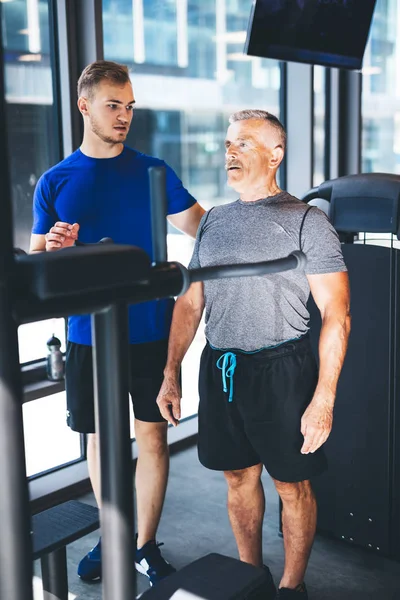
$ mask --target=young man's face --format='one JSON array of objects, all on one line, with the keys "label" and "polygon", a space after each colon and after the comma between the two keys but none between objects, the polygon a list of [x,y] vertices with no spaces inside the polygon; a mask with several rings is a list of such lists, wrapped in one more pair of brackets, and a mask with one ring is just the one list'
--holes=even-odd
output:
[{"label": "young man's face", "polygon": [[134,98],[132,87],[129,82],[121,86],[112,84],[105,80],[101,82],[94,88],[87,102],[87,116],[91,130],[95,134],[103,141],[112,144],[124,142],[128,133],[131,123],[133,114]]},{"label": "young man's face", "polygon": [[228,185],[240,193],[245,192],[264,185],[271,174],[271,168],[278,168],[273,160],[276,148],[281,146],[279,137],[275,129],[267,122],[257,119],[248,119],[234,122],[229,126],[225,142],[226,151],[225,156],[225,166],[227,173]]}]

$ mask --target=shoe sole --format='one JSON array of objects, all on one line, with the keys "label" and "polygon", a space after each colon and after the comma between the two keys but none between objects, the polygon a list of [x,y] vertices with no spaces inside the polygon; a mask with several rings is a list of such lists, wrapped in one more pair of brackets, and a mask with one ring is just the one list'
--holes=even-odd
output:
[{"label": "shoe sole", "polygon": [[[138,563],[135,562],[135,567],[137,571],[141,574],[145,575],[149,580],[151,586],[152,586],[152,582],[151,582],[146,570]],[[78,577],[83,581],[89,583],[99,581],[101,580],[101,576],[100,576],[93,578],[88,578],[84,576],[82,576],[78,574]]]},{"label": "shoe sole", "polygon": [[78,577],[83,581],[89,583],[94,582],[101,581],[101,575],[94,578],[87,578],[78,574]]},{"label": "shoe sole", "polygon": [[140,565],[140,563],[136,563],[135,561],[135,567],[137,571],[141,574],[145,575],[149,580],[150,586],[152,586],[153,585],[147,572],[145,568]]}]

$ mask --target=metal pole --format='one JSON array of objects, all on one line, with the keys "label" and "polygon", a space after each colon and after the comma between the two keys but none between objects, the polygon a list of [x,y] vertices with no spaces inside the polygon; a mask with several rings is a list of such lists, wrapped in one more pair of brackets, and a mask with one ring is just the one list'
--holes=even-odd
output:
[{"label": "metal pole", "polygon": [[64,547],[45,555],[41,559],[41,565],[43,589],[43,600],[68,600],[68,586],[67,563],[67,558],[66,547]]},{"label": "metal pole", "polygon": [[129,388],[128,384],[129,370],[128,315],[126,304],[116,304],[92,316],[94,381],[96,416],[96,427],[99,437],[102,506],[100,514],[102,537],[102,564],[103,596],[104,600],[134,600],[136,586],[134,560],[134,517],[133,494],[133,469],[129,422]]},{"label": "metal pole", "polygon": [[[5,99],[2,28],[0,26],[0,129],[3,133],[0,137],[0,168],[2,216],[0,222],[0,457],[0,514],[1,518],[0,553],[0,598],[10,600],[33,600],[32,577],[32,550],[30,532],[30,521],[28,491],[26,476],[22,411],[22,392],[20,375],[18,349],[17,326],[12,314],[12,277],[14,268],[12,214],[9,173],[7,155],[7,126]],[[0,23],[2,23],[2,7],[0,2]]]},{"label": "metal pole", "polygon": [[167,261],[167,231],[166,222],[167,208],[166,185],[166,172],[165,167],[149,167],[151,212],[152,239],[153,261],[156,263],[161,263]]}]

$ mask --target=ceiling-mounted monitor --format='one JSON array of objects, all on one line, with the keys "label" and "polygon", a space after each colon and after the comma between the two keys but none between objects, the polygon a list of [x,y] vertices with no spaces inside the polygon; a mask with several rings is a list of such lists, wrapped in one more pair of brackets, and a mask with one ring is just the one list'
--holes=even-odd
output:
[{"label": "ceiling-mounted monitor", "polygon": [[248,28],[245,50],[248,55],[289,61],[293,61],[347,69],[361,69],[363,57],[375,6],[377,0],[254,0]]}]

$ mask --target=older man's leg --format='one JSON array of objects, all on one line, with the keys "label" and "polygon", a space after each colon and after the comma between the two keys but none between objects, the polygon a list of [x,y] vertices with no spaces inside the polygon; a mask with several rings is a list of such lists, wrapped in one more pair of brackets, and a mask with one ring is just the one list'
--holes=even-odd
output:
[{"label": "older man's leg", "polygon": [[262,554],[262,526],[265,508],[265,501],[264,492],[261,480],[262,465],[260,464],[252,467],[240,470],[224,472],[228,487],[228,514],[237,545],[240,559],[245,562],[261,567],[263,563]]},{"label": "older man's leg", "polygon": [[136,489],[137,516],[138,532],[137,545],[139,549],[151,540],[155,540],[164,502],[167,486],[169,467],[169,451],[167,439],[167,422],[150,423],[135,419],[135,431],[139,454],[137,462],[135,479]]},{"label": "older man's leg", "polygon": [[317,507],[315,497],[309,480],[296,483],[285,483],[274,480],[277,491],[282,501],[283,506],[282,519],[285,554],[285,564],[283,576],[279,587],[294,589],[303,582],[315,534],[316,527]]}]

